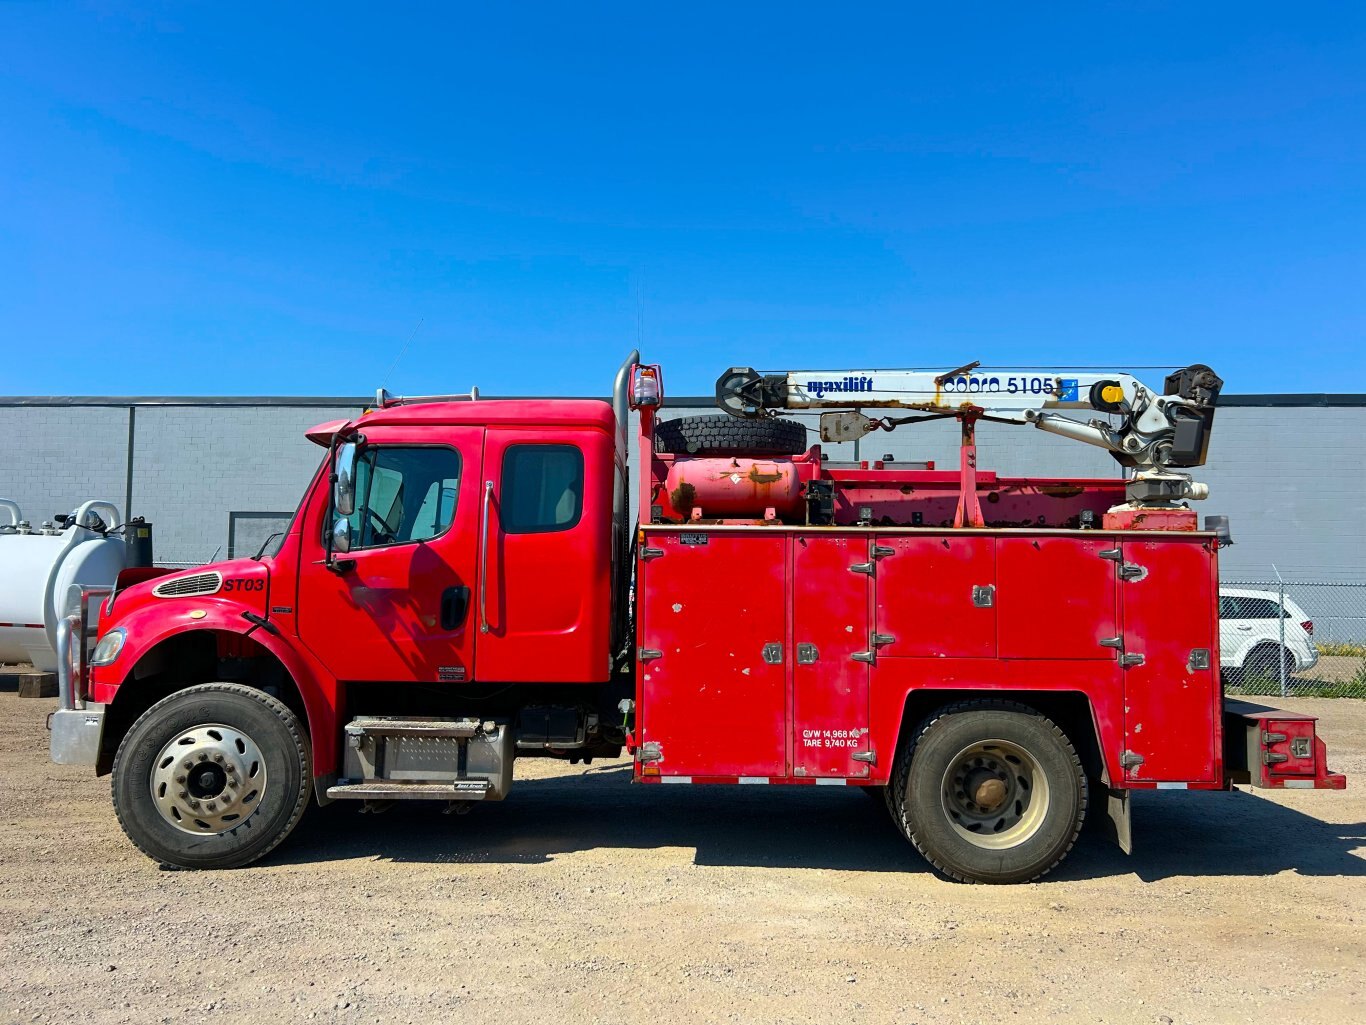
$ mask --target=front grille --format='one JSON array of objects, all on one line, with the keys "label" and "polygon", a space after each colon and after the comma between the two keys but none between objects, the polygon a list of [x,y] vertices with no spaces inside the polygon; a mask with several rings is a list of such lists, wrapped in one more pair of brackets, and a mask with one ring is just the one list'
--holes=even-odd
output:
[{"label": "front grille", "polygon": [[176,578],[158,583],[153,589],[154,596],[162,598],[174,598],[210,595],[219,591],[222,584],[222,575],[215,570]]}]

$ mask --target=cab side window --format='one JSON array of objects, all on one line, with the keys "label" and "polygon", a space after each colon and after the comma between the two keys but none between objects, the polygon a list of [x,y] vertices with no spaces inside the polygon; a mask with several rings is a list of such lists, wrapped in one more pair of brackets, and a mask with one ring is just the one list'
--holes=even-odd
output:
[{"label": "cab side window", "polygon": [[504,454],[502,476],[503,485],[500,511],[503,529],[508,534],[542,533],[569,530],[578,523],[582,514],[584,483],[584,459],[580,448],[565,444],[519,444],[509,446]]},{"label": "cab side window", "polygon": [[460,453],[452,449],[443,447],[376,446],[362,450],[356,465],[356,505],[350,517],[353,550],[429,540],[443,534],[453,521],[461,471]]}]

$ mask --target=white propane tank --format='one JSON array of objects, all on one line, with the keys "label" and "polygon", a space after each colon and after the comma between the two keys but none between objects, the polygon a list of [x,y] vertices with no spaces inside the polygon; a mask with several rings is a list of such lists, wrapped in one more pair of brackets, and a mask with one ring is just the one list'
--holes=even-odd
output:
[{"label": "white propane tank", "polygon": [[90,501],[81,505],[61,529],[45,523],[37,530],[24,521],[17,503],[0,499],[0,514],[7,513],[11,523],[0,525],[0,663],[31,662],[38,670],[56,670],[55,636],[58,620],[79,609],[69,596],[71,585],[112,586],[125,564],[126,546],[122,537],[108,537],[88,527],[103,518],[105,529],[122,523],[118,508],[106,501]]}]

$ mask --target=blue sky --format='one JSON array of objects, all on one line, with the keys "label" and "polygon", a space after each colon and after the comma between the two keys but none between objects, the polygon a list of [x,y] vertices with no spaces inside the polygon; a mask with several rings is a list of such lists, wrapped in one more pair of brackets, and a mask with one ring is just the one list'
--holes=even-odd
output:
[{"label": "blue sky", "polygon": [[393,391],[604,394],[620,356],[639,339],[673,394],[701,394],[732,363],[775,369],[987,364],[1147,366],[1210,362],[1236,391],[1361,391],[1366,355],[1366,7],[1248,3],[960,5],[950,13],[905,5],[138,5],[5,3],[0,12],[0,394],[366,394],[383,381]]}]

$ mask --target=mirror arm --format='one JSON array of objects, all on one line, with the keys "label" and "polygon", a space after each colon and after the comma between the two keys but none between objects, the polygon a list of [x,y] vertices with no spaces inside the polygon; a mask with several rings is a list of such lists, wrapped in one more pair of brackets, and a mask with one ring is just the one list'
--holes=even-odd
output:
[{"label": "mirror arm", "polygon": [[324,564],[329,571],[334,569],[332,538],[332,531],[334,516],[335,488],[337,477],[335,461],[337,445],[340,431],[334,433],[329,441],[328,454],[328,470],[326,486],[327,502],[324,520]]},{"label": "mirror arm", "polygon": [[[354,559],[336,560],[333,546],[333,529],[336,512],[335,506],[336,484],[339,476],[336,469],[336,454],[346,432],[344,428],[335,432],[329,441],[328,451],[327,504],[324,525],[324,558],[323,563],[329,571],[344,572],[354,567]],[[359,445],[363,445],[366,437],[358,432],[354,432],[347,438]]]}]

